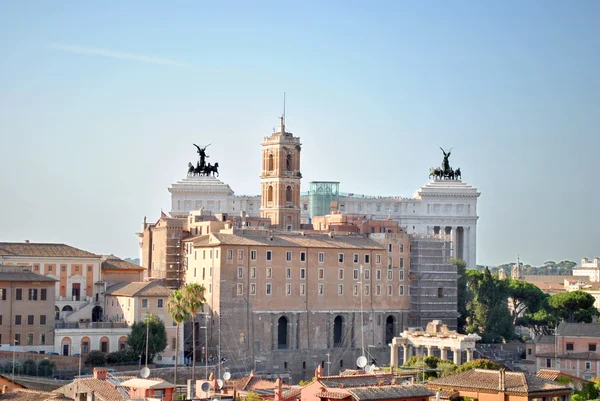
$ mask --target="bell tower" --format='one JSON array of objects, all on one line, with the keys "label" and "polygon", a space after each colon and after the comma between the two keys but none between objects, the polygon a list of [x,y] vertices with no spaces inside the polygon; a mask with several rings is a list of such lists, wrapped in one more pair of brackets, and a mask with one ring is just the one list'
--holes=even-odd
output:
[{"label": "bell tower", "polygon": [[301,180],[300,165],[300,159],[301,147],[300,138],[296,137],[291,133],[285,131],[285,118],[281,116],[278,131],[263,139],[262,146],[261,200],[261,217],[270,218],[272,227],[288,231],[300,229],[300,184]]}]

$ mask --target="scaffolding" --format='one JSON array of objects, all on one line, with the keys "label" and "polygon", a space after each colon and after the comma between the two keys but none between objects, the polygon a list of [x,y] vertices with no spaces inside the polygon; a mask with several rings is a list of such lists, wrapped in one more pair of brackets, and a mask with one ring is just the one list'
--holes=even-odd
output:
[{"label": "scaffolding", "polygon": [[424,236],[412,235],[411,240],[409,276],[411,283],[409,291],[411,305],[409,317],[409,325],[413,327],[424,327],[433,320],[440,320],[451,329],[456,329],[459,314],[457,310],[457,292],[458,278],[456,265],[449,262],[453,256],[452,242],[449,236]]},{"label": "scaffolding", "polygon": [[311,219],[315,216],[323,216],[331,214],[332,207],[337,210],[339,203],[339,182],[323,181],[313,181],[309,183],[309,212]]}]

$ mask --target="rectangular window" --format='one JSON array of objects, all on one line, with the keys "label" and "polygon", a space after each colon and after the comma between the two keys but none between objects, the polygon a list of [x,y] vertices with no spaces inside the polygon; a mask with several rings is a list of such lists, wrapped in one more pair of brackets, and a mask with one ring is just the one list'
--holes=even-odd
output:
[{"label": "rectangular window", "polygon": [[339,253],[338,256],[338,261],[339,263],[343,263],[344,261],[344,255],[343,253]]},{"label": "rectangular window", "polygon": [[177,347],[177,339],[176,337],[172,337],[172,342],[171,347],[174,351]]},{"label": "rectangular window", "polygon": [[142,299],[142,307],[143,309],[147,309],[148,307],[148,299]]},{"label": "rectangular window", "polygon": [[359,255],[355,253],[354,255],[353,253],[353,263],[356,264],[359,262]]},{"label": "rectangular window", "polygon": [[370,262],[370,256],[369,254],[365,254],[364,257],[364,263],[369,264]]},{"label": "rectangular window", "polygon": [[53,270],[53,266],[48,266],[48,272],[52,272]]},{"label": "rectangular window", "polygon": [[364,279],[366,280],[370,280],[370,270],[368,269],[367,268],[364,272]]},{"label": "rectangular window", "polygon": [[292,272],[291,268],[286,268],[286,279],[291,279],[292,277]]},{"label": "rectangular window", "polygon": [[31,326],[34,325],[34,315],[28,315],[27,321],[27,325]]},{"label": "rectangular window", "polygon": [[37,301],[37,289],[34,288],[30,288],[28,291],[28,300],[31,301]]},{"label": "rectangular window", "polygon": [[15,333],[15,344],[18,345],[22,345],[21,342],[21,337],[20,333]]},{"label": "rectangular window", "polygon": [[324,263],[324,254],[323,252],[319,252],[318,257],[318,262],[320,263]]},{"label": "rectangular window", "polygon": [[[0,327],[2,324],[2,315],[0,315]],[[0,343],[1,345],[1,341]]]},{"label": "rectangular window", "polygon": [[300,255],[300,260],[301,262],[305,262],[306,260],[306,254],[305,252],[301,252]]},{"label": "rectangular window", "polygon": [[202,253],[202,259],[205,260],[206,258],[206,250],[203,250]]},{"label": "rectangular window", "polygon": [[62,272],[66,271],[66,266],[61,266],[61,271],[64,271]]},{"label": "rectangular window", "polygon": [[388,285],[388,289],[387,294],[388,296],[392,296],[393,294],[393,289],[392,285]]},{"label": "rectangular window", "polygon": [[323,284],[319,284],[318,287],[318,295],[324,295],[324,286]]},{"label": "rectangular window", "polygon": [[392,268],[393,264],[392,257],[388,257],[388,268]]},{"label": "rectangular window", "polygon": [[272,251],[266,251],[266,259],[267,261],[271,261],[272,259]]},{"label": "rectangular window", "polygon": [[204,266],[202,269],[202,280],[205,280],[205,275],[206,269]]},{"label": "rectangular window", "polygon": [[376,295],[379,296],[381,295],[381,287],[382,286],[378,285],[376,287]]},{"label": "rectangular window", "polygon": [[46,337],[45,333],[41,333],[43,334],[40,334],[40,345],[45,345],[45,341]]},{"label": "rectangular window", "polygon": [[392,252],[393,246],[391,243],[389,244],[388,245],[388,252]]},{"label": "rectangular window", "polygon": [[232,249],[228,249],[227,252],[227,260],[232,260],[233,258],[233,251]]},{"label": "rectangular window", "polygon": [[399,287],[399,295],[402,296],[404,295],[404,287],[405,286],[401,285]]},{"label": "rectangular window", "polygon": [[387,280],[393,280],[393,270],[389,269],[388,268],[387,275]]},{"label": "rectangular window", "polygon": [[255,267],[251,267],[250,272],[251,279],[256,279],[256,269]]},{"label": "rectangular window", "polygon": [[290,251],[286,252],[286,260],[287,262],[291,262],[292,260],[292,252],[288,252]]},{"label": "rectangular window", "polygon": [[437,294],[438,298],[442,298],[444,296],[444,292],[442,287],[438,288]]},{"label": "rectangular window", "polygon": [[17,288],[15,292],[15,300],[20,301],[22,300],[22,290],[21,288]]},{"label": "rectangular window", "polygon": [[256,284],[254,283],[253,282],[250,286],[250,295],[255,295],[256,293]]},{"label": "rectangular window", "polygon": [[300,279],[302,280],[306,279],[306,270],[305,268],[301,268],[300,271]]},{"label": "rectangular window", "polygon": [[595,342],[594,344],[589,344],[588,350],[592,352],[595,352],[597,347],[596,346]]},{"label": "rectangular window", "polygon": [[376,264],[381,264],[381,256],[382,255],[378,254],[376,256]]},{"label": "rectangular window", "polygon": [[27,345],[33,345],[33,333],[28,333],[27,336]]},{"label": "rectangular window", "polygon": [[41,326],[45,326],[46,324],[46,315],[40,315],[40,324]]},{"label": "rectangular window", "polygon": [[243,277],[243,267],[238,267],[237,270],[237,277],[238,279],[242,279]]},{"label": "rectangular window", "polygon": [[404,270],[400,270],[399,273],[399,278],[400,280],[404,280]]},{"label": "rectangular window", "polygon": [[7,296],[7,289],[5,288],[0,288],[0,300],[5,301]]},{"label": "rectangular window", "polygon": [[41,289],[40,292],[40,300],[42,301],[46,301],[47,299],[47,289]]},{"label": "rectangular window", "polygon": [[290,284],[286,284],[286,295],[291,295],[292,293],[292,285]]},{"label": "rectangular window", "polygon": [[238,283],[237,286],[237,295],[243,295],[243,283]]},{"label": "rectangular window", "polygon": [[368,284],[364,286],[364,294],[365,296],[369,296],[370,294],[370,287]]},{"label": "rectangular window", "polygon": [[101,352],[106,353],[108,352],[108,342],[106,341],[102,341],[101,344]]},{"label": "rectangular window", "polygon": [[528,351],[528,355],[532,355],[532,348],[530,348],[526,351]]},{"label": "rectangular window", "polygon": [[400,244],[400,253],[403,253],[404,252],[404,248],[403,244]]},{"label": "rectangular window", "polygon": [[164,299],[160,298],[158,299],[157,300],[157,308],[162,309],[164,306]]},{"label": "rectangular window", "polygon": [[15,315],[15,325],[21,325],[21,315]]},{"label": "rectangular window", "polygon": [[404,257],[400,257],[400,266],[398,267],[403,268],[404,268]]},{"label": "rectangular window", "polygon": [[574,349],[574,343],[567,343],[566,346],[566,350],[569,351],[573,351]]},{"label": "rectangular window", "polygon": [[338,269],[338,279],[343,280],[344,278],[344,270],[342,269]]},{"label": "rectangular window", "polygon": [[251,250],[250,253],[250,258],[252,261],[256,261],[257,255],[257,251],[255,250]]},{"label": "rectangular window", "polygon": [[359,294],[359,289],[357,284],[354,284],[353,287],[353,294],[354,296],[358,296]]},{"label": "rectangular window", "polygon": [[266,278],[268,279],[272,278],[272,269],[271,267],[267,267],[266,270]]},{"label": "rectangular window", "polygon": [[320,268],[318,271],[318,278],[319,280],[323,280],[324,278],[324,269]]},{"label": "rectangular window", "polygon": [[585,364],[585,368],[586,370],[590,370],[591,368],[591,362],[586,361]]},{"label": "rectangular window", "polygon": [[354,280],[358,280],[359,278],[359,271],[358,269],[354,269],[353,272],[353,278]]},{"label": "rectangular window", "polygon": [[244,258],[244,251],[243,249],[239,249],[238,252],[238,260],[243,260]]},{"label": "rectangular window", "polygon": [[380,269],[376,269],[376,280],[381,280],[381,271]]},{"label": "rectangular window", "polygon": [[272,291],[272,287],[271,284],[266,284],[266,295],[271,295]]},{"label": "rectangular window", "polygon": [[341,284],[339,285],[338,286],[338,296],[344,295],[343,294],[343,285]]},{"label": "rectangular window", "polygon": [[306,286],[305,284],[301,284],[300,287],[300,295],[306,295]]}]

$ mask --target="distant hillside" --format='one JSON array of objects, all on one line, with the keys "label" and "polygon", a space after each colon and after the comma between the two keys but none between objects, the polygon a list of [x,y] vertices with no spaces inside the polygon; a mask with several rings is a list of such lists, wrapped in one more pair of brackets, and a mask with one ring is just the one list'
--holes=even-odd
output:
[{"label": "distant hillside", "polygon": [[125,258],[124,260],[131,263],[138,265],[140,265],[140,259],[138,258],[132,259],[134,258]]}]

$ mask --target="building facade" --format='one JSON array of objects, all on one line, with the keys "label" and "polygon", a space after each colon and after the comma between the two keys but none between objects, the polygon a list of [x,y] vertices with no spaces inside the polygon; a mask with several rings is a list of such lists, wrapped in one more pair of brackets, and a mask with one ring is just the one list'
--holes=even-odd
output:
[{"label": "building facade", "polygon": [[586,278],[586,282],[588,277],[590,282],[600,282],[600,257],[596,257],[591,261],[584,257],[581,262],[580,266],[573,269],[573,275],[581,277],[582,276]]}]

